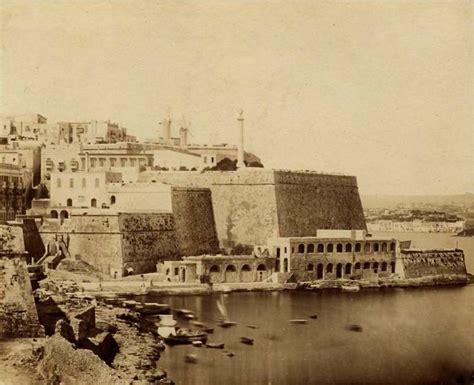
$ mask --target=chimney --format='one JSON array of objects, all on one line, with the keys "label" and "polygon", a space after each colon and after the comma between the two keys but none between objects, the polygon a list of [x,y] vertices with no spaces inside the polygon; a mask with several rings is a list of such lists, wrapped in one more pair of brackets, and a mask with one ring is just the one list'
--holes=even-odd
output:
[{"label": "chimney", "polygon": [[238,169],[243,168],[245,167],[244,160],[244,123],[243,110],[241,110],[238,118],[237,119],[239,122],[239,135],[237,147],[238,147],[237,152],[237,167]]},{"label": "chimney", "polygon": [[165,140],[170,140],[171,138],[171,122],[170,118],[165,118],[161,123],[160,121],[161,129],[161,138]]}]

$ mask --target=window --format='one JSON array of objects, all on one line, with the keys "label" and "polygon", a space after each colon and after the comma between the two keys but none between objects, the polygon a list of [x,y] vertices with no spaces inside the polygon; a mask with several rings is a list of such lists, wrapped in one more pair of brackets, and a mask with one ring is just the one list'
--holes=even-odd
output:
[{"label": "window", "polygon": [[310,253],[314,253],[314,244],[309,244],[307,248],[307,252]]},{"label": "window", "polygon": [[57,178],[57,188],[61,188],[61,178]]},{"label": "window", "polygon": [[360,252],[361,250],[361,245],[360,243],[356,243],[355,246],[355,252]]},{"label": "window", "polygon": [[348,252],[352,252],[352,244],[349,243],[345,245],[345,251]]},{"label": "window", "polygon": [[364,251],[365,253],[369,253],[371,250],[371,248],[370,243],[365,243],[364,247]]},{"label": "window", "polygon": [[298,253],[304,253],[305,249],[305,245],[303,244],[299,244],[298,249]]},{"label": "window", "polygon": [[176,277],[179,273],[179,268],[176,267],[174,270],[174,274]]},{"label": "window", "polygon": [[354,267],[355,270],[360,270],[361,266],[362,265],[358,262],[357,262]]},{"label": "window", "polygon": [[113,167],[115,166],[116,159],[114,158],[110,158],[110,166]]},{"label": "window", "polygon": [[74,187],[74,180],[75,179],[71,178],[69,180],[69,187],[72,188]]},{"label": "window", "polygon": [[326,272],[328,273],[332,273],[333,271],[333,265],[330,263],[329,263],[326,268]]},{"label": "window", "polygon": [[381,269],[382,271],[386,271],[387,269],[387,264],[386,262],[382,262]]},{"label": "window", "polygon": [[377,273],[378,272],[378,268],[379,266],[378,262],[375,262],[373,265],[373,269],[374,273]]},{"label": "window", "polygon": [[319,253],[323,253],[324,251],[324,245],[322,244],[318,244],[317,247],[317,252]]},{"label": "window", "polygon": [[112,205],[116,203],[116,198],[113,194],[110,199],[111,206]]},{"label": "window", "polygon": [[370,264],[369,262],[365,262],[363,266],[364,271],[365,270],[370,269]]},{"label": "window", "polygon": [[336,249],[338,253],[343,251],[343,245],[339,243],[338,245],[337,243],[337,247]]},{"label": "window", "polygon": [[387,243],[383,242],[385,243],[382,243],[382,247],[381,248],[382,252],[387,252]]},{"label": "window", "polygon": [[392,242],[390,245],[390,251],[395,251],[396,244],[394,243],[396,242]]},{"label": "window", "polygon": [[333,248],[333,243],[332,245],[331,243],[327,245],[327,251],[328,253],[332,253],[334,251]]},{"label": "window", "polygon": [[379,250],[379,245],[378,243],[374,243],[373,248],[374,252],[378,252]]},{"label": "window", "polygon": [[92,200],[91,198],[91,207],[97,207],[97,201],[94,197]]},{"label": "window", "polygon": [[311,263],[310,262],[307,266],[307,271],[313,271],[314,269],[314,265]]},{"label": "window", "polygon": [[66,205],[69,207],[71,207],[73,204],[72,200],[73,199],[69,198],[68,197]]}]

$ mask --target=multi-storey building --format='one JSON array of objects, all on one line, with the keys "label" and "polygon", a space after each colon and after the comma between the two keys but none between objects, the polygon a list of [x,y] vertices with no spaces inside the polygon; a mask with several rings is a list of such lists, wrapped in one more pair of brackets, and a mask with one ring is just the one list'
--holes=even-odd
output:
[{"label": "multi-storey building", "polygon": [[23,182],[23,175],[22,171],[18,166],[9,164],[0,164],[0,222],[3,223],[9,220],[14,220],[16,215],[25,212],[25,190]]}]

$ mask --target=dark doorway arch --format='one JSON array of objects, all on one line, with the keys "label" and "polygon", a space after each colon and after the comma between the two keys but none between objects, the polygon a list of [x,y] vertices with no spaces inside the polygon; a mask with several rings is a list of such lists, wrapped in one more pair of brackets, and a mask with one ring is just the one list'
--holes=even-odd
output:
[{"label": "dark doorway arch", "polygon": [[360,243],[356,243],[355,246],[355,252],[360,252],[361,250],[361,245]]},{"label": "dark doorway arch", "polygon": [[345,252],[352,252],[352,244],[348,243],[345,245]]},{"label": "dark doorway arch", "polygon": [[257,277],[258,281],[263,281],[266,277],[266,272],[267,270],[266,265],[262,264],[259,264],[257,267]]},{"label": "dark doorway arch", "polygon": [[352,265],[351,263],[347,263],[345,266],[345,270],[344,274],[347,275],[351,275],[352,273]]},{"label": "dark doorway arch", "polygon": [[381,270],[385,272],[387,269],[387,264],[386,262],[382,262],[381,266]]},{"label": "dark doorway arch", "polygon": [[242,282],[249,282],[253,281],[253,274],[251,268],[248,264],[244,264],[241,269],[241,278],[240,278]]},{"label": "dark doorway arch", "polygon": [[56,210],[52,210],[50,213],[50,217],[53,218],[57,219],[59,216],[57,211]]},{"label": "dark doorway arch", "polygon": [[391,262],[390,267],[391,265],[391,272],[392,274],[395,273],[395,262]]},{"label": "dark doorway arch", "polygon": [[65,219],[69,218],[69,214],[68,211],[64,210],[63,209],[60,213],[60,217],[61,219]]},{"label": "dark doorway arch", "polygon": [[224,274],[225,274],[225,278],[224,281],[227,282],[237,282],[237,271],[235,265],[230,264],[232,265],[227,265]]},{"label": "dark doorway arch", "polygon": [[383,242],[385,243],[382,243],[381,251],[383,252],[387,252],[387,243]]},{"label": "dark doorway arch", "polygon": [[343,246],[340,242],[338,245],[337,243],[336,251],[339,253],[343,251]]},{"label": "dark doorway arch", "polygon": [[302,254],[303,252],[304,254],[305,245],[303,244],[299,244],[298,249],[298,253]]},{"label": "dark doorway arch", "polygon": [[334,264],[330,263],[326,266],[326,273],[333,273],[333,265]]},{"label": "dark doorway arch", "polygon": [[314,265],[311,263],[310,262],[307,266],[307,271],[313,271],[314,269]]},{"label": "dark doorway arch", "polygon": [[338,263],[336,267],[336,278],[342,278],[342,264],[340,263]]},{"label": "dark doorway arch", "polygon": [[369,262],[365,262],[363,266],[363,269],[366,270],[370,269],[370,264]]},{"label": "dark doorway arch", "polygon": [[215,283],[220,281],[220,269],[218,265],[212,265],[210,269],[209,277],[211,282]]},{"label": "dark doorway arch", "polygon": [[94,198],[92,198],[91,201],[91,207],[95,207],[93,208],[97,207],[97,200]]},{"label": "dark doorway arch", "polygon": [[396,244],[394,243],[396,242],[392,242],[390,245],[390,251],[395,251]]},{"label": "dark doorway arch", "polygon": [[378,273],[379,264],[378,262],[374,262],[373,265],[373,269],[374,273]]},{"label": "dark doorway arch", "polygon": [[283,263],[283,272],[288,272],[289,270],[288,259],[286,258],[284,258]]},{"label": "dark doorway arch", "polygon": [[355,269],[356,271],[361,269],[361,264],[358,262],[357,262],[354,267],[354,271]]},{"label": "dark doorway arch", "polygon": [[327,246],[327,251],[328,253],[332,253],[333,252],[333,248],[334,248],[332,243],[329,243]]},{"label": "dark doorway arch", "polygon": [[369,253],[371,251],[371,247],[370,242],[369,244],[368,242],[364,244],[364,251],[365,253]]},{"label": "dark doorway arch", "polygon": [[324,251],[324,244],[318,244],[317,247],[317,252],[319,253],[323,253]]},{"label": "dark doorway arch", "polygon": [[110,204],[113,205],[116,203],[116,199],[115,195],[112,195],[110,198]]},{"label": "dark doorway arch", "polygon": [[322,279],[324,278],[323,273],[324,275],[324,265],[321,263],[317,265],[317,279]]},{"label": "dark doorway arch", "polygon": [[314,244],[308,244],[307,249],[307,253],[314,253]]},{"label": "dark doorway arch", "polygon": [[379,245],[378,243],[374,243],[373,246],[373,251],[375,252],[379,252]]},{"label": "dark doorway arch", "polygon": [[69,207],[72,207],[73,203],[72,199],[70,198],[68,198],[67,201],[66,205]]}]

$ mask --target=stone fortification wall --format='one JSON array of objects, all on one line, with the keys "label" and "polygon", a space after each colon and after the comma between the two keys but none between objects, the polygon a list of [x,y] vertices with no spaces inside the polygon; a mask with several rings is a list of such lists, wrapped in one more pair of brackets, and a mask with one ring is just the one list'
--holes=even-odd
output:
[{"label": "stone fortification wall", "polygon": [[219,250],[219,244],[217,236],[213,210],[211,193],[210,189],[198,188],[180,188],[174,187],[172,191],[172,208],[174,219],[176,236],[180,254],[184,256],[208,254],[216,254]]},{"label": "stone fortification wall", "polygon": [[311,236],[316,235],[316,229],[359,229],[366,230],[366,225],[355,176],[328,175],[313,173],[281,171],[275,171],[275,190],[280,236]]},{"label": "stone fortification wall", "polygon": [[40,229],[41,236],[45,245],[55,241],[57,235],[61,235],[70,253],[73,258],[77,256],[81,259],[102,272],[113,276],[115,271],[120,275],[122,271],[122,235],[119,230],[118,215],[88,215],[73,216],[64,220],[62,224],[60,219],[45,219]]},{"label": "stone fortification wall", "polygon": [[466,269],[464,255],[463,251],[458,249],[454,249],[452,250],[401,250],[401,254],[400,256],[404,271],[405,278],[421,278],[433,276],[466,276]]},{"label": "stone fortification wall", "polygon": [[135,274],[154,272],[156,269],[156,264],[160,261],[178,259],[179,253],[175,231],[173,215],[168,213],[136,214],[120,213],[118,217],[119,230],[122,235],[122,261],[124,269],[132,268]]},{"label": "stone fortification wall", "polygon": [[311,172],[277,171],[262,169],[247,169],[236,172],[145,172],[140,175],[142,181],[156,181],[184,187],[209,187],[211,191],[217,232],[221,246],[230,247],[238,243],[252,245],[266,243],[267,238],[274,236],[305,236],[316,235],[316,229],[366,229],[365,221],[358,191],[356,178],[351,176],[330,175]]},{"label": "stone fortification wall", "polygon": [[28,257],[29,261],[33,260],[34,262],[40,259],[43,255],[45,251],[44,245],[38,230],[35,220],[31,219],[25,218],[22,225],[25,250],[28,252]]}]

